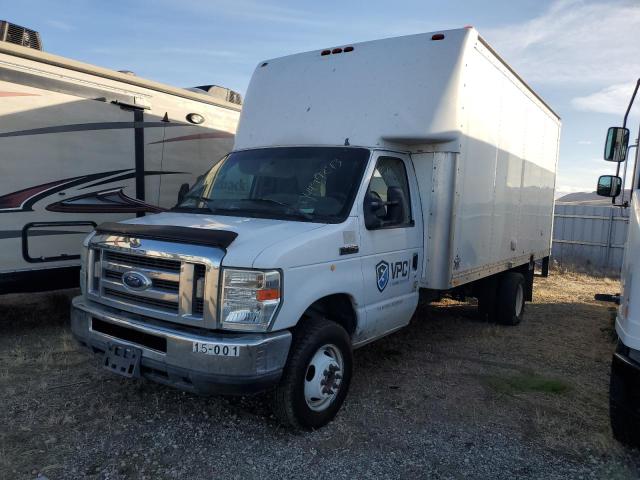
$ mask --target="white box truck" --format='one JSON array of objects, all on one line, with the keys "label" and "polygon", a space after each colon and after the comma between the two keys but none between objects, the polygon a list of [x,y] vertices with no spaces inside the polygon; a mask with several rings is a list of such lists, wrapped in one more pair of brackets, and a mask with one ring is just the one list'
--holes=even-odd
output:
[{"label": "white box truck", "polygon": [[172,211],[125,222],[100,225],[85,241],[81,295],[72,302],[72,330],[79,341],[104,358],[104,367],[122,375],[143,377],[191,391],[203,393],[244,393],[272,389],[275,414],[284,424],[302,428],[318,428],[333,419],[346,396],[352,373],[352,350],[406,326],[414,314],[421,291],[434,296],[450,293],[479,297],[482,311],[497,321],[511,325],[521,321],[525,301],[532,298],[533,262],[549,257],[560,122],[558,117],[471,28],[366,42],[262,61],[254,72],[244,103],[233,152],[211,168]]},{"label": "white box truck", "polygon": [[77,285],[82,240],[99,222],[124,220],[146,212],[157,212],[176,204],[180,185],[193,182],[202,171],[231,150],[241,108],[239,95],[223,87],[207,86],[186,90],[143,79],[131,74],[113,71],[43,52],[38,32],[0,20],[0,293],[60,288]]}]

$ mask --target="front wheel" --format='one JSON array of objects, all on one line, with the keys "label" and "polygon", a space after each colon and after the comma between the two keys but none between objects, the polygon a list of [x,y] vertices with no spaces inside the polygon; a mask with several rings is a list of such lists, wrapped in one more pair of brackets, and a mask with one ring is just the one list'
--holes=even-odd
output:
[{"label": "front wheel", "polygon": [[309,429],[319,428],[330,422],[338,412],[347,394],[352,374],[352,352],[350,338],[346,331],[337,323],[324,319],[315,319],[307,318],[296,328],[288,360],[282,377],[273,395],[273,410],[280,423],[294,428]]}]

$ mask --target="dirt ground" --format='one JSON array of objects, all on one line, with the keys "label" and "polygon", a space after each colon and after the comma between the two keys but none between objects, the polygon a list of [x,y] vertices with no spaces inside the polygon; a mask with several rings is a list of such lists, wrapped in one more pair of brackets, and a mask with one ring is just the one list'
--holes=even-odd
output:
[{"label": "dirt ground", "polygon": [[124,380],[98,368],[97,361],[76,346],[69,331],[68,304],[75,291],[0,297],[0,479],[141,478],[450,478],[638,478],[640,454],[613,441],[608,421],[608,374],[611,354],[614,348],[611,304],[594,301],[594,293],[617,293],[617,281],[562,272],[548,278],[536,278],[535,302],[527,305],[525,321],[517,327],[498,326],[479,319],[474,306],[449,300],[419,308],[409,328],[356,351],[354,378],[349,396],[337,420],[317,432],[293,433],[276,425],[264,396],[241,398],[198,397],[148,382]]}]

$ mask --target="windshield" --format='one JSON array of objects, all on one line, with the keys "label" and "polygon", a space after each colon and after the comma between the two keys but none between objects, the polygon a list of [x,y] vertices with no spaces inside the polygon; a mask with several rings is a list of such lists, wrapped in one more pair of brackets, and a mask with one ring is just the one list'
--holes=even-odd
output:
[{"label": "windshield", "polygon": [[208,212],[225,215],[256,217],[327,223],[340,223],[348,216],[370,153],[367,149],[344,147],[285,147],[249,150],[231,153],[215,165],[199,179],[176,209]]}]

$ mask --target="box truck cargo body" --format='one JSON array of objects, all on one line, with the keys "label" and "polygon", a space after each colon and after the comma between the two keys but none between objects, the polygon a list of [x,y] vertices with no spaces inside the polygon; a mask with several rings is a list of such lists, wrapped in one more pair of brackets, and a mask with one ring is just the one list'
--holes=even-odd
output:
[{"label": "box truck cargo body", "polygon": [[[241,106],[229,89],[204,87],[188,90],[145,80],[134,75],[104,69],[22,46],[0,41],[0,259],[0,293],[77,285],[82,240],[99,222],[124,220],[146,212],[156,212],[175,205],[181,184],[194,182],[205,168],[231,150]],[[210,95],[208,90],[217,91],[218,95]]]},{"label": "box truck cargo body", "polygon": [[446,33],[444,40],[434,40],[427,34],[359,44],[352,51],[319,56],[316,51],[263,62],[253,76],[234,149],[243,149],[280,145],[360,145],[381,149],[411,153],[424,217],[424,260],[420,283],[427,288],[446,289],[526,261],[531,254],[538,258],[549,256],[560,123],[559,118],[491,49],[479,36],[471,41],[472,29]]},{"label": "box truck cargo body", "polygon": [[[331,420],[344,400],[351,376],[352,349],[406,326],[415,311],[421,291],[431,298],[447,294],[477,297],[481,314],[511,326],[521,321],[526,300],[532,299],[534,262],[549,258],[560,119],[472,29],[460,29],[341,46],[264,61],[256,66],[244,103],[233,152],[212,168],[173,211],[117,224],[102,225],[85,240],[84,294],[73,301],[72,322],[74,335],[120,373],[143,376],[192,391],[237,393],[274,388],[274,410],[281,422],[298,427],[315,428]],[[181,272],[173,277],[183,295],[172,297],[171,312],[148,304],[148,298],[160,298],[151,273],[142,267],[147,258],[170,258]],[[140,331],[165,341],[163,353],[140,340]],[[138,315],[164,320],[162,330]],[[110,259],[125,254],[123,266]],[[184,324],[197,329],[177,334]]]}]

